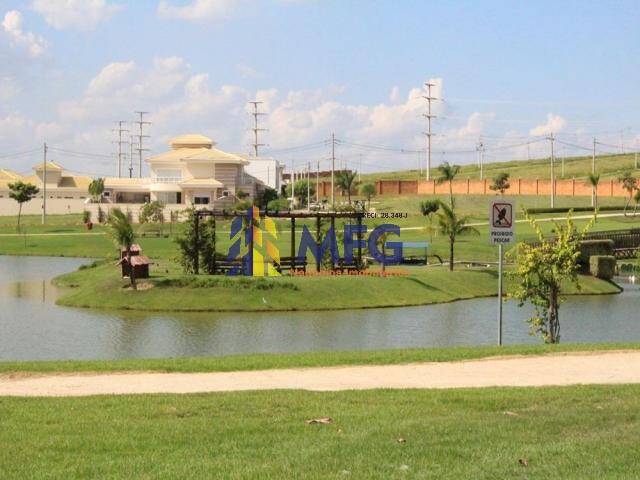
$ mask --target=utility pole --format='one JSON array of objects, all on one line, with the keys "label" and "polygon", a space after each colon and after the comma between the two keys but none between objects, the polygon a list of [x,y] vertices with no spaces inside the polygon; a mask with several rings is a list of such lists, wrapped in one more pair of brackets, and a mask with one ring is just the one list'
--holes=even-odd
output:
[{"label": "utility pole", "polygon": [[478,154],[478,163],[480,175],[480,180],[483,180],[483,159],[484,145],[482,139],[480,135],[479,139],[476,150],[477,150]]},{"label": "utility pole", "polygon": [[307,211],[310,211],[310,174],[311,164],[309,161],[307,164]]},{"label": "utility pole", "polygon": [[46,185],[47,187],[47,152],[48,148],[46,142],[43,145],[43,193],[42,216],[42,224],[45,225],[46,223],[46,206],[47,190]]},{"label": "utility pole", "polygon": [[634,150],[635,164],[635,169],[638,169],[638,144],[637,137],[634,141],[635,151]]},{"label": "utility pole", "polygon": [[294,162],[292,158],[291,163],[290,183],[291,187],[291,199],[290,197],[291,203],[291,207],[293,210],[294,206],[295,192],[294,193],[295,187],[295,181]]},{"label": "utility pole", "polygon": [[253,105],[253,110],[252,115],[254,119],[254,125],[252,129],[254,136],[254,141],[253,145],[254,151],[254,155],[256,158],[259,157],[259,147],[266,145],[259,142],[259,133],[267,130],[259,127],[259,117],[267,114],[259,112],[259,105],[265,102],[257,101],[250,101],[249,104]]},{"label": "utility pole", "polygon": [[427,119],[427,130],[425,133],[427,141],[427,155],[426,176],[426,180],[430,181],[431,159],[431,138],[433,134],[431,128],[431,120],[437,117],[432,114],[432,108],[431,104],[432,100],[436,100],[438,99],[432,96],[431,89],[435,84],[426,81],[425,85],[427,88],[427,95],[422,97],[427,100],[427,113],[422,115]]},{"label": "utility pole", "polygon": [[320,172],[320,160],[318,160],[317,163],[316,182],[316,203],[320,204],[319,203],[320,201],[319,200]]},{"label": "utility pole", "polygon": [[554,160],[554,136],[552,132],[548,138],[550,141],[550,155],[551,153],[550,160],[551,164],[550,165],[551,187],[551,208],[555,207],[555,183]]},{"label": "utility pole", "polygon": [[147,148],[143,148],[143,139],[151,137],[143,134],[143,129],[145,125],[151,125],[151,122],[145,121],[143,117],[150,112],[140,111],[134,112],[139,115],[139,120],[135,122],[138,126],[138,147],[136,150],[138,154],[138,169],[140,179],[142,176],[143,156],[143,152],[151,150]]},{"label": "utility pole", "polygon": [[128,143],[123,140],[123,134],[129,133],[129,130],[124,129],[123,126],[126,122],[124,121],[118,121],[118,128],[112,131],[117,132],[118,136],[118,140],[115,142],[118,146],[118,151],[117,156],[118,160],[117,171],[117,175],[120,179],[122,176],[122,170],[123,158],[126,154],[124,153],[122,148],[123,144]]},{"label": "utility pole", "polygon": [[136,138],[132,135],[130,136],[129,145],[129,164],[128,168],[129,174],[129,178],[133,178],[133,170],[134,170],[133,166],[134,144],[134,138]]},{"label": "utility pole", "polygon": [[332,149],[332,157],[331,178],[331,202],[333,210],[335,211],[335,135],[333,132],[331,137]]},{"label": "utility pole", "polygon": [[597,142],[595,136],[593,139],[592,162],[592,164],[591,173],[594,174],[596,173],[596,146]]}]

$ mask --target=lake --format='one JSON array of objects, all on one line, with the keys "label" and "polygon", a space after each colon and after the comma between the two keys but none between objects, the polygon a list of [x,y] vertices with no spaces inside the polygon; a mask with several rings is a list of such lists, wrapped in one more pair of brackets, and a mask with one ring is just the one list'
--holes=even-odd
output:
[{"label": "lake", "polygon": [[[88,261],[84,259],[0,256],[0,360],[109,359],[191,356],[215,356],[252,353],[433,347],[464,345],[485,345],[497,343],[497,298],[479,299],[430,306],[326,312],[208,313],[143,313],[100,311],[55,306],[58,289],[50,284],[51,278],[77,268]],[[640,342],[640,286],[626,283],[621,295],[571,297],[561,308],[562,342]],[[539,339],[529,336],[525,321],[529,310],[509,301],[504,308],[504,344],[539,343]]]}]

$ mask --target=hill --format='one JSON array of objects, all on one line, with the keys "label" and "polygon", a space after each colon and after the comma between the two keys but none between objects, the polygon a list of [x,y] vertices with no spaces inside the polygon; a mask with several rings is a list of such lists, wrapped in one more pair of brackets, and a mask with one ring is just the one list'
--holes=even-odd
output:
[{"label": "hill", "polygon": [[[484,177],[489,179],[493,178],[499,173],[504,172],[509,173],[512,179],[548,179],[550,175],[550,163],[548,157],[537,159],[484,163]],[[600,155],[596,157],[596,168],[602,179],[616,178],[625,171],[631,170],[635,172],[636,176],[640,176],[640,170],[635,169],[635,153],[628,154],[608,155]],[[569,179],[573,178],[585,180],[591,171],[592,156],[580,156],[576,157],[556,158],[555,171],[557,179]],[[409,180],[424,179],[424,172],[421,176],[419,170],[410,170],[362,174],[362,182],[367,182],[384,179],[397,180]],[[462,166],[458,179],[480,179],[479,168],[476,164]],[[437,168],[432,168],[432,179],[438,176]],[[564,161],[564,176],[562,165]]]}]

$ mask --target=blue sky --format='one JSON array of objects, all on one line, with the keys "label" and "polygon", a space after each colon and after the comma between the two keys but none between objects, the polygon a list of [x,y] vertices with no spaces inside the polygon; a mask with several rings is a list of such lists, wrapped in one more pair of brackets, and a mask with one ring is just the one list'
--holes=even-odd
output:
[{"label": "blue sky", "polygon": [[[0,156],[37,148],[43,140],[62,149],[103,154],[113,153],[111,128],[116,120],[132,120],[134,109],[151,111],[153,151],[161,151],[170,136],[193,131],[211,135],[226,150],[247,152],[251,149],[246,101],[257,98],[265,101],[266,154],[278,155],[288,162],[327,161],[326,144],[285,152],[281,149],[323,141],[334,131],[339,138],[353,143],[424,149],[422,83],[432,78],[438,85],[438,95],[445,99],[436,106],[434,157],[464,163],[475,162],[475,153],[437,153],[472,151],[482,135],[489,159],[523,158],[527,153],[523,143],[552,132],[568,143],[588,146],[593,136],[619,148],[632,149],[640,128],[636,113],[640,105],[640,32],[638,2],[358,1],[286,0],[139,0],[0,0],[0,127]],[[339,154],[348,166],[378,171],[418,165],[420,155],[341,145]],[[113,163],[101,156],[57,158],[69,168],[95,173],[112,173]],[[0,165],[24,171],[33,163],[30,154],[0,158]],[[548,144],[540,141],[529,145],[529,155],[545,154]],[[572,155],[581,150],[561,144],[561,154]]]}]

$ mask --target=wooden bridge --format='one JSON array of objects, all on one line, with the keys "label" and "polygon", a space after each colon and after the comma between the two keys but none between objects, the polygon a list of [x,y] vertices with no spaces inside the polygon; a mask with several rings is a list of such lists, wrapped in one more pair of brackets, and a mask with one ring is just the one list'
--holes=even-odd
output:
[{"label": "wooden bridge", "polygon": [[[614,243],[613,248],[614,256],[618,259],[631,259],[636,257],[640,251],[640,227],[634,229],[616,230],[602,231],[589,233],[585,235],[584,240],[612,240]],[[538,246],[540,242],[527,242],[534,246]]]},{"label": "wooden bridge", "polygon": [[635,229],[621,230],[604,231],[588,233],[585,237],[584,240],[609,239],[614,241],[614,256],[618,259],[626,259],[635,258],[640,250],[640,228]]}]

